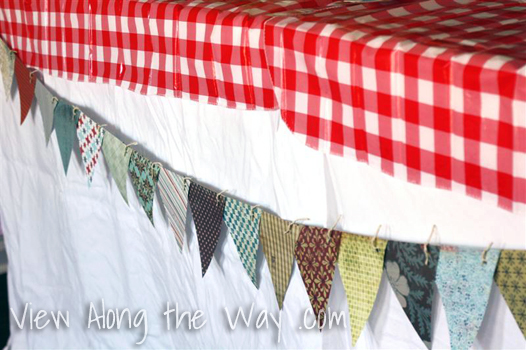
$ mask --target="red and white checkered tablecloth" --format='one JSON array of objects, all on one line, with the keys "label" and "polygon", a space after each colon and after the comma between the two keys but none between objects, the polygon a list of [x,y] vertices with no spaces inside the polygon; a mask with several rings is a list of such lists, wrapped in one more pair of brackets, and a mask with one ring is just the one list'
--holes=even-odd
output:
[{"label": "red and white checkered tablecloth", "polygon": [[233,108],[252,109],[281,109],[283,118],[291,130],[309,146],[328,152],[364,161],[392,175],[412,182],[460,191],[469,195],[491,201],[508,210],[524,212],[526,207],[526,4],[511,0],[396,0],[379,3],[355,4],[328,0],[140,1],[135,0],[87,1],[65,0],[7,0],[0,3],[0,34],[26,64],[72,80],[112,83],[141,93],[182,97]]}]

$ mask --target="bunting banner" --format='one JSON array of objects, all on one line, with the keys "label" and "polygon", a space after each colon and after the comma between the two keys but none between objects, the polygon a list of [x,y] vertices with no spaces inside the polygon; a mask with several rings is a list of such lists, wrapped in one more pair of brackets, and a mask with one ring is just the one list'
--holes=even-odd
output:
[{"label": "bunting banner", "polygon": [[18,56],[16,56],[15,61],[15,73],[16,77],[20,100],[20,108],[21,112],[20,117],[20,124],[23,124],[31,107],[35,91],[36,77],[34,77],[32,72],[28,70]]},{"label": "bunting banner", "polygon": [[14,61],[15,55],[12,54],[11,51],[4,41],[0,39],[0,70],[2,74],[4,88],[6,99],[10,97],[11,88],[13,80],[14,70]]},{"label": "bunting banner", "polygon": [[91,186],[95,167],[97,164],[103,141],[104,131],[100,126],[83,113],[81,111],[79,118],[77,129],[77,134],[79,142],[81,156],[88,179],[88,186]]},{"label": "bunting banner", "polygon": [[267,212],[262,212],[260,228],[260,237],[274,287],[277,301],[281,311],[292,272],[294,257],[294,253],[296,242],[300,229],[300,225],[293,224]]},{"label": "bunting banner", "polygon": [[154,195],[159,173],[159,166],[137,152],[136,151],[132,151],[128,168],[132,182],[134,188],[139,201],[151,223],[154,225],[153,218],[153,205]]},{"label": "bunting banner", "polygon": [[524,336],[526,337],[526,252],[517,250],[502,250],[496,270],[495,281],[516,321]]},{"label": "bunting banner", "polygon": [[435,246],[428,246],[427,264],[426,261],[426,254],[422,245],[412,243],[389,241],[387,245],[385,256],[385,271],[391,286],[405,313],[411,322],[417,333],[428,349],[431,349],[432,326],[431,319],[434,294],[434,285],[439,254],[439,248]]},{"label": "bunting banner", "polygon": [[162,167],[161,167],[158,184],[162,203],[166,213],[170,227],[174,234],[175,239],[181,252],[183,250],[186,226],[188,195],[188,186],[184,178]]},{"label": "bunting banner", "polygon": [[188,197],[193,216],[196,229],[200,253],[202,274],[204,277],[211,261],[220,236],[223,219],[223,214],[225,206],[225,198],[217,193],[200,185],[191,182]]},{"label": "bunting banner", "polygon": [[71,154],[76,136],[76,126],[78,122],[79,115],[79,111],[74,109],[71,105],[63,101],[58,101],[57,105],[54,110],[54,121],[56,134],[64,170],[66,175],[68,170]]},{"label": "bunting banner", "polygon": [[36,79],[35,94],[42,118],[44,129],[46,144],[46,146],[49,142],[53,128],[53,115],[55,107],[56,107],[57,101],[49,91],[40,81],[41,80]]},{"label": "bunting banner", "polygon": [[342,236],[338,261],[341,276],[347,298],[350,315],[352,339],[352,345],[355,345],[368,319],[374,304],[380,283],[383,269],[385,248],[388,242],[379,238],[373,240],[369,237],[354,235],[345,232]]},{"label": "bunting banner", "polygon": [[106,130],[105,131],[102,146],[102,151],[111,175],[115,182],[126,204],[128,204],[127,191],[126,183],[132,150],[112,134]]},{"label": "bunting banner", "polygon": [[258,288],[256,273],[256,267],[257,253],[259,245],[259,228],[261,216],[261,209],[253,207],[247,204],[235,199],[227,197],[225,205],[224,220],[234,241],[241,261],[247,273],[255,287]]},{"label": "bunting banner", "polygon": [[[473,343],[483,320],[490,294],[494,274],[500,251],[496,249],[491,249],[486,253],[479,249],[448,246],[441,246],[436,276],[436,284],[444,305],[450,336],[450,342],[452,349],[469,349]],[[486,263],[483,262],[483,255],[486,255]]]},{"label": "bunting banner", "polygon": [[327,229],[308,226],[303,226],[299,234],[295,250],[295,257],[315,315],[319,326],[320,332],[323,328],[325,315],[333,280],[341,239],[341,232]]}]

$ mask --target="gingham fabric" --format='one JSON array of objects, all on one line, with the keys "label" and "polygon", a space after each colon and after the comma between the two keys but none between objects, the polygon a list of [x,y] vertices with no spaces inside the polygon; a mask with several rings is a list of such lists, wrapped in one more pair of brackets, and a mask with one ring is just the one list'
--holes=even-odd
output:
[{"label": "gingham fabric", "polygon": [[27,69],[22,61],[17,56],[15,59],[15,75],[17,80],[17,84],[20,98],[20,120],[21,124],[23,124],[31,107],[33,100],[35,89],[36,80],[36,76],[30,74],[31,72]]},{"label": "gingham fabric", "polygon": [[271,275],[279,308],[281,311],[291,277],[294,259],[294,252],[298,236],[302,226],[295,224],[290,226],[291,222],[282,219],[277,216],[263,211],[262,214],[260,228],[260,237],[263,249]]},{"label": "gingham fabric", "polygon": [[90,118],[83,113],[80,113],[79,120],[77,124],[77,134],[81,156],[88,179],[88,186],[91,185],[95,168],[98,162],[103,142],[104,134],[105,130],[102,128]]},{"label": "gingham fabric", "polygon": [[257,273],[256,269],[257,255],[259,244],[261,209],[257,208],[253,208],[248,204],[232,198],[228,197],[226,199],[224,214],[224,220],[234,241],[241,261],[253,284],[258,288],[257,279]]},{"label": "gingham fabric", "polygon": [[200,253],[202,276],[204,277],[210,264],[220,237],[222,222],[223,224],[223,214],[225,206],[225,197],[213,191],[198,184],[191,182],[188,197],[196,229]]},{"label": "gingham fabric", "polygon": [[183,177],[168,170],[162,167],[160,171],[158,185],[162,203],[165,209],[169,224],[174,234],[174,237],[181,252],[183,249],[186,230],[188,196],[189,184]]},{"label": "gingham fabric", "polygon": [[124,200],[128,205],[127,192],[127,186],[128,168],[130,161],[131,154],[133,150],[125,145],[125,144],[112,134],[105,129],[105,135],[103,140],[102,151],[110,172]]},{"label": "gingham fabric", "polygon": [[132,151],[128,168],[132,183],[139,201],[151,223],[154,225],[153,216],[153,202],[160,169],[159,165],[152,162],[149,159],[135,151]]},{"label": "gingham fabric", "polygon": [[338,260],[339,269],[347,298],[350,317],[352,340],[353,347],[355,345],[368,319],[374,305],[381,279],[384,262],[384,255],[387,241],[379,239],[373,244],[370,237],[356,235],[347,233],[343,233],[341,239],[340,250]]},{"label": "gingham fabric", "polygon": [[524,212],[526,207],[526,29],[526,4],[516,0],[436,0],[392,1],[357,4],[327,0],[217,1],[72,1],[5,1],[0,4],[0,32],[11,48],[17,50],[24,63],[73,80],[111,83],[143,93],[174,96],[235,108],[258,109],[281,109],[282,117],[290,129],[308,145],[323,151],[363,161],[391,175],[416,183],[457,191],[493,202],[506,209]]}]

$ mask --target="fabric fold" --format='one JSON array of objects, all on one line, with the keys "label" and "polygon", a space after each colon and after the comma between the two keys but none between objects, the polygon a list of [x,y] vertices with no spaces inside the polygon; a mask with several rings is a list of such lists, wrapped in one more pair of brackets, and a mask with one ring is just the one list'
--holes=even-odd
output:
[{"label": "fabric fold", "polygon": [[76,125],[77,125],[80,112],[78,110],[74,110],[73,106],[63,101],[58,101],[56,108],[54,110],[54,117],[55,129],[62,159],[63,166],[66,176],[68,170],[71,154],[76,136]]},{"label": "fabric fold", "polygon": [[4,41],[0,39],[0,70],[2,74],[2,77],[6,98],[9,98],[10,96],[14,73],[15,60],[15,56],[7,45]]},{"label": "fabric fold", "polygon": [[184,178],[183,177],[163,168],[160,169],[158,185],[162,203],[166,213],[170,227],[174,234],[174,237],[181,251],[183,250],[186,227],[187,213],[188,193],[189,187]]},{"label": "fabric fold", "polygon": [[42,118],[44,129],[46,145],[50,142],[49,141],[53,128],[53,116],[54,110],[57,104],[57,101],[45,86],[37,78],[35,88],[35,94]]},{"label": "fabric fold", "polygon": [[241,261],[245,269],[253,284],[258,288],[256,273],[257,252],[259,245],[259,227],[261,216],[261,209],[257,208],[252,208],[250,205],[235,199],[226,197],[224,220],[234,241]]},{"label": "fabric fold", "polygon": [[333,281],[336,264],[340,245],[341,235],[340,231],[331,231],[329,237],[329,230],[322,228],[304,226],[300,232],[296,243],[295,254],[296,260],[315,315],[321,331],[323,328],[326,310]]},{"label": "fabric fold", "polygon": [[153,203],[156,185],[157,184],[160,167],[152,162],[147,158],[135,151],[132,151],[128,168],[132,182],[134,188],[139,201],[152,225],[154,225],[153,218]]},{"label": "fabric fold", "polygon": [[105,131],[102,147],[102,151],[110,172],[126,204],[128,204],[127,191],[126,183],[128,174],[128,170],[130,162],[130,158],[133,150],[129,148],[122,142],[112,134],[106,130]]},{"label": "fabric fold", "polygon": [[194,220],[198,241],[200,254],[202,274],[203,278],[206,273],[211,261],[218,242],[221,231],[221,227],[223,220],[223,213],[225,206],[225,197],[216,195],[217,193],[198,184],[191,182],[188,197]]},{"label": "fabric fold", "polygon": [[434,285],[440,249],[436,246],[428,245],[428,262],[426,266],[426,255],[422,245],[418,244],[392,241],[388,241],[385,256],[385,270],[390,284],[399,302],[414,328],[428,349],[431,349],[432,332],[431,325],[432,308],[434,295]]},{"label": "fabric fold", "polygon": [[80,113],[79,120],[77,126],[77,135],[78,137],[81,156],[88,179],[88,186],[91,186],[92,181],[95,168],[98,162],[99,157],[103,142],[104,134],[104,129],[83,113]]},{"label": "fabric fold", "polygon": [[502,250],[496,270],[495,281],[508,306],[524,336],[526,337],[526,251],[514,250]]},{"label": "fabric fold", "polygon": [[20,124],[23,124],[31,107],[35,91],[35,87],[37,78],[36,77],[24,64],[18,56],[16,56],[15,61],[15,72],[19,94],[20,102]]},{"label": "fabric fold", "polygon": [[350,315],[352,338],[352,345],[355,345],[369,317],[375,302],[381,280],[384,262],[384,255],[387,241],[378,238],[374,244],[370,237],[360,236],[348,233],[342,234],[338,263],[341,276],[347,298]]},{"label": "fabric fold", "polygon": [[294,251],[297,239],[301,226],[295,224],[290,227],[291,223],[269,213],[262,212],[260,227],[260,238],[271,275],[279,308],[281,311],[291,277],[294,259]]},{"label": "fabric fold", "polygon": [[450,344],[452,349],[469,349],[473,343],[483,320],[490,294],[494,274],[500,251],[495,249],[490,249],[486,254],[486,264],[482,259],[483,251],[479,249],[461,247],[441,246],[436,276],[436,284],[444,306],[450,335]]}]

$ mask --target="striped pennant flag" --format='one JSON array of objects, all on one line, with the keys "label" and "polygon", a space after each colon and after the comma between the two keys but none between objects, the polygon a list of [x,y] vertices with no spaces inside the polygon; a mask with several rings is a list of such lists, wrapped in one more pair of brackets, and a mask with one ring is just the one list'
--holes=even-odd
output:
[{"label": "striped pennant flag", "polygon": [[187,218],[188,192],[188,188],[183,177],[161,167],[158,184],[162,204],[168,217],[169,224],[174,234],[175,239],[182,253],[184,243],[186,222]]},{"label": "striped pennant flag", "polygon": [[270,271],[278,304],[281,311],[292,272],[294,257],[294,252],[301,225],[293,224],[290,231],[288,230],[290,222],[268,213],[263,212],[261,221],[260,236],[264,252]]}]

